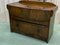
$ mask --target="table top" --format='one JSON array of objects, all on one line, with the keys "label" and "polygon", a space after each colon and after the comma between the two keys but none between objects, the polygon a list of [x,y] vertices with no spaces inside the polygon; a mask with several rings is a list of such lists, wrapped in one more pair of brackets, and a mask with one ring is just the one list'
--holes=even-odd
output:
[{"label": "table top", "polygon": [[17,2],[9,4],[8,5],[21,8],[33,9],[42,10],[48,10],[49,11],[58,9],[56,8],[58,7],[54,4],[49,2],[42,2],[30,1],[21,1]]}]

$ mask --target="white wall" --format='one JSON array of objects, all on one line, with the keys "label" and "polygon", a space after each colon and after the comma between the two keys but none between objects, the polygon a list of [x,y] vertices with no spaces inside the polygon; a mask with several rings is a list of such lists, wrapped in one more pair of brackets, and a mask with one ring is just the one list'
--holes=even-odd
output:
[{"label": "white wall", "polygon": [[55,18],[55,22],[59,24],[60,24],[60,0],[56,0],[52,2],[55,3],[58,7],[58,8]]},{"label": "white wall", "polygon": [[58,7],[58,9],[55,15],[55,24],[60,24],[60,0],[47,0],[47,2],[51,2],[57,5]]},{"label": "white wall", "polygon": [[0,22],[9,22],[9,17],[6,5],[9,3],[11,3],[19,1],[20,0],[0,0]]},{"label": "white wall", "polygon": [[6,4],[16,2],[20,0],[0,0],[0,13],[4,13],[3,12],[6,8]]},{"label": "white wall", "polygon": [[2,13],[4,9],[3,6],[4,8],[4,3],[3,5],[4,1],[5,0],[0,0],[0,13]]}]

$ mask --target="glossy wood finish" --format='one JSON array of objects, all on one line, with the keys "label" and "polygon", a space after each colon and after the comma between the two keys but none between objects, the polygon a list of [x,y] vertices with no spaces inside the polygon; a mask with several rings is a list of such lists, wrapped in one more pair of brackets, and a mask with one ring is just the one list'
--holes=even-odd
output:
[{"label": "glossy wood finish", "polygon": [[[53,17],[55,16],[53,16],[55,11],[57,10],[57,6],[54,4],[46,2],[42,3],[44,2],[40,2],[28,1],[29,2],[25,1],[19,1],[21,2],[11,3],[13,4],[8,4],[7,6],[9,13],[10,18],[11,32],[15,32],[24,34],[25,35],[31,36],[45,41],[48,42],[53,32],[53,24],[49,23],[52,21],[50,20],[55,20],[50,18]],[[52,22],[52,23],[53,23],[54,22]]]}]

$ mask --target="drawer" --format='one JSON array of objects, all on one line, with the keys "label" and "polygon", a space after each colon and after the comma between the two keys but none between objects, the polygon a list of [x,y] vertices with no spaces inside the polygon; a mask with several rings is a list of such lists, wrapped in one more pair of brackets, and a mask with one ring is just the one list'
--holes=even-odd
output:
[{"label": "drawer", "polygon": [[20,33],[26,35],[31,36],[36,38],[41,39],[46,41],[48,39],[49,29],[49,25],[48,27],[43,25],[39,25],[27,22],[23,21],[19,21],[14,19],[10,19],[11,31],[14,32]]},{"label": "drawer", "polygon": [[16,7],[11,6],[7,6],[9,10],[9,14],[13,16],[18,16],[19,17],[21,13],[21,9],[20,9]]},{"label": "drawer", "polygon": [[29,13],[30,13],[28,9],[18,8],[19,7],[8,6],[10,16],[15,16],[21,18],[29,19]]},{"label": "drawer", "polygon": [[10,6],[9,8],[8,6],[9,12],[9,14],[17,17],[27,19],[25,20],[37,21],[49,21],[52,14],[52,13],[53,12],[49,11],[38,10],[30,9],[20,8],[12,6]]},{"label": "drawer", "polygon": [[50,19],[50,12],[41,10],[31,10],[30,13],[30,18],[29,16],[30,20],[41,21],[49,21]]},{"label": "drawer", "polygon": [[18,29],[19,27],[19,33],[21,33],[34,37],[38,38],[42,38],[43,40],[46,39],[47,39],[48,35],[48,27],[42,25],[38,25],[25,22],[19,21],[18,25],[19,25]]},{"label": "drawer", "polygon": [[24,22],[19,22],[19,32],[22,33],[23,33],[30,36],[37,37],[38,37],[37,33],[38,35],[37,30],[38,27],[34,24],[32,24]]}]

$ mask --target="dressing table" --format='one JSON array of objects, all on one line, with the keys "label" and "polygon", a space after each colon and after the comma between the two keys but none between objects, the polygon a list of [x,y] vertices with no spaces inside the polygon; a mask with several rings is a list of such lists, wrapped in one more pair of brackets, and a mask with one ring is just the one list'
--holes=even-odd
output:
[{"label": "dressing table", "polygon": [[20,2],[10,3],[12,4],[7,4],[7,8],[9,12],[10,23],[11,31],[12,32],[14,32],[25,35],[39,39],[43,40],[47,42],[48,42],[51,37],[53,33],[54,20],[54,16],[57,9],[57,6],[55,4],[47,2],[43,2],[29,1],[18,1]]}]

